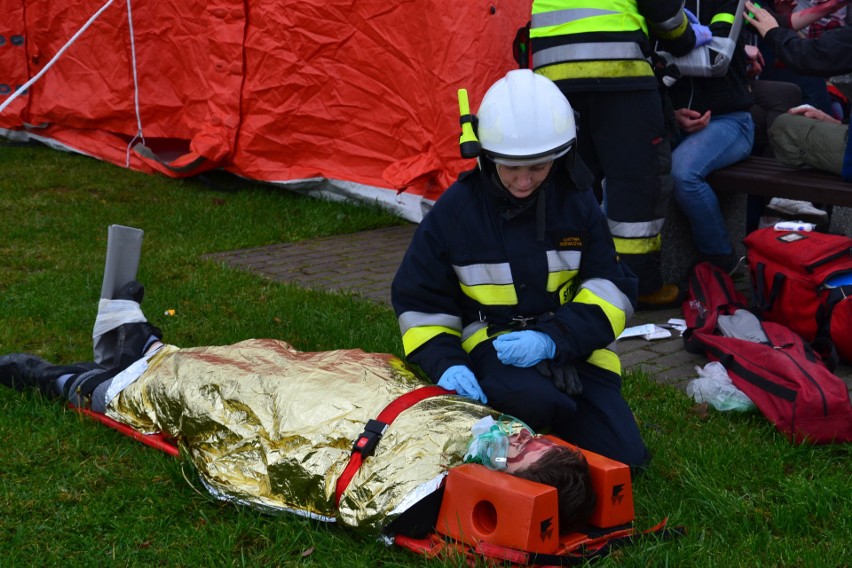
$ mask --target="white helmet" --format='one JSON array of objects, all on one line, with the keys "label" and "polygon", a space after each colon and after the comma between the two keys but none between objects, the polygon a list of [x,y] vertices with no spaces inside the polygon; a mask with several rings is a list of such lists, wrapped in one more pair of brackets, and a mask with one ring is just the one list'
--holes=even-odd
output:
[{"label": "white helmet", "polygon": [[568,101],[557,86],[551,80],[528,69],[512,70],[491,86],[484,96],[477,115],[478,122],[477,131],[484,156],[499,164],[517,166],[533,165],[555,159],[567,153],[575,142],[576,132],[574,113]]}]

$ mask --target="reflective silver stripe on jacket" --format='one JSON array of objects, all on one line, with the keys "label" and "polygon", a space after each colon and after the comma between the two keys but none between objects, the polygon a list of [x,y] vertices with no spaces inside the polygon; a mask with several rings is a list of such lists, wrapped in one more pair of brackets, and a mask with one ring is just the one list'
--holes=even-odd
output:
[{"label": "reflective silver stripe on jacket", "polygon": [[586,43],[580,43],[559,45],[536,52],[533,59],[533,64],[535,68],[558,63],[574,61],[621,60],[644,60],[645,58],[639,45],[634,42],[590,42]]},{"label": "reflective silver stripe on jacket", "polygon": [[683,12],[684,3],[682,1],[680,8],[676,14],[667,20],[660,22],[653,22],[646,19],[649,25],[655,29],[659,30],[668,31],[678,28],[683,22],[684,17]]},{"label": "reflective silver stripe on jacket", "polygon": [[613,10],[606,10],[587,8],[580,8],[578,9],[565,9],[532,14],[531,19],[531,29],[554,26],[573,22],[591,17],[613,15],[620,13]]},{"label": "reflective silver stripe on jacket", "polygon": [[581,283],[580,290],[585,289],[624,312],[626,316],[626,321],[629,321],[634,312],[633,307],[628,297],[611,281],[601,278],[591,278]]},{"label": "reflective silver stripe on jacket", "polygon": [[549,250],[547,253],[548,272],[579,270],[580,265],[581,252],[572,250],[568,251],[561,251]]},{"label": "reflective silver stripe on jacket", "polygon": [[628,238],[653,237],[660,234],[666,219],[662,218],[657,220],[642,222],[619,222],[608,219],[608,225],[613,237]]},{"label": "reflective silver stripe on jacket", "polygon": [[488,328],[488,323],[486,322],[475,321],[465,327],[462,331],[461,338],[462,344],[476,333],[484,328]]},{"label": "reflective silver stripe on jacket", "polygon": [[433,326],[444,327],[462,332],[462,321],[460,317],[447,314],[418,312],[414,311],[408,311],[401,314],[398,318],[400,330],[403,336],[410,329],[417,327]]},{"label": "reflective silver stripe on jacket", "polygon": [[490,285],[504,285],[513,283],[510,267],[508,263],[495,263],[491,264],[477,264],[462,266],[453,265],[453,268],[461,284],[465,286]]}]

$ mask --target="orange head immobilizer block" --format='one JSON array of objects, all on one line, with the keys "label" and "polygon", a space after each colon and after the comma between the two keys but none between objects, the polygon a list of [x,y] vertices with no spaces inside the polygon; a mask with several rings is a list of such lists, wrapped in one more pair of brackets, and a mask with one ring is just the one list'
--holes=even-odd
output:
[{"label": "orange head immobilizer block", "polygon": [[[555,488],[488,469],[478,464],[465,464],[451,470],[448,475],[443,500],[436,527],[437,532],[474,547],[481,541],[513,549],[539,553],[553,553],[560,548],[557,495]],[[633,498],[629,466],[589,451],[583,450],[554,437],[548,436],[551,441],[581,451],[589,463],[593,487],[597,497],[596,507],[589,523],[596,527],[609,528],[632,522],[634,518]]]}]

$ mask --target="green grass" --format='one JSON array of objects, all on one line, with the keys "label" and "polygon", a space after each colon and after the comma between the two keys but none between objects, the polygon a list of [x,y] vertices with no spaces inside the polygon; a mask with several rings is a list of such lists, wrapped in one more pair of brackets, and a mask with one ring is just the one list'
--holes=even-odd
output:
[{"label": "green grass", "polygon": [[[145,310],[172,343],[185,346],[228,343],[251,337],[277,337],[305,351],[358,347],[371,351],[402,353],[393,311],[352,295],[323,293],[271,282],[202,258],[203,254],[388,226],[400,221],[372,207],[324,202],[217,174],[198,180],[174,180],[131,172],[90,159],[43,148],[0,144],[0,352],[27,351],[61,362],[91,359],[91,330],[100,291],[108,224],[124,224],[146,230],[139,278],[146,286]],[[289,516],[275,517],[211,499],[185,463],[148,448],[36,394],[0,389],[0,566],[406,566],[464,566],[462,560],[431,560],[359,537],[341,528]],[[689,530],[686,536],[668,541],[648,540],[618,549],[597,566],[852,566],[852,453],[848,446],[792,446],[758,414],[695,413],[687,397],[633,369],[625,379],[625,393],[634,408],[654,459],[650,468],[634,485],[638,527],[649,527],[664,518]],[[175,317],[160,317],[165,309],[176,309]]]}]

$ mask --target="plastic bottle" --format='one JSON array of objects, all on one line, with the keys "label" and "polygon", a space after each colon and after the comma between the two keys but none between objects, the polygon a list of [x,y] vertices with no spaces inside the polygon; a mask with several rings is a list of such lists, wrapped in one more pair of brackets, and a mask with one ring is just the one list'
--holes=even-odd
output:
[{"label": "plastic bottle", "polygon": [[808,232],[813,231],[816,226],[815,224],[798,221],[779,221],[774,225],[774,229],[778,231],[804,231]]}]

